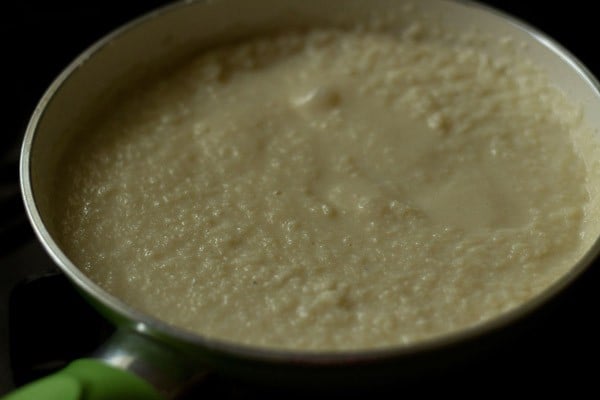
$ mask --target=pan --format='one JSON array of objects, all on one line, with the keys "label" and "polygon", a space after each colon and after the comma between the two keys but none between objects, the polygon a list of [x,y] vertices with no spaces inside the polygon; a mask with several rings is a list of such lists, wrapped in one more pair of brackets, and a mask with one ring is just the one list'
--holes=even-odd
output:
[{"label": "pan", "polygon": [[60,74],[46,92],[33,113],[23,143],[20,168],[22,192],[29,218],[39,239],[49,254],[84,297],[117,327],[117,333],[90,358],[75,361],[65,369],[8,395],[7,399],[66,398],[173,398],[209,370],[253,381],[307,387],[332,387],[384,383],[399,376],[410,377],[441,367],[510,337],[512,329],[572,283],[596,258],[600,248],[597,238],[600,229],[595,229],[584,254],[560,280],[526,303],[483,324],[412,345],[364,351],[325,352],[272,349],[239,344],[194,334],[165,323],[133,308],[105,291],[84,274],[64,253],[58,242],[50,205],[54,175],[67,142],[72,139],[73,126],[93,114],[100,103],[105,103],[136,76],[152,74],[155,69],[183,59],[200,49],[283,28],[334,25],[376,12],[390,12],[411,6],[451,27],[471,26],[498,36],[508,35],[526,44],[527,56],[544,67],[551,80],[563,91],[581,105],[586,122],[600,140],[600,98],[597,81],[583,65],[550,38],[521,22],[480,4],[462,1],[426,0],[415,2],[400,0],[330,0],[326,2],[314,0],[207,0],[181,2],[159,9],[133,21],[105,37],[85,51]]}]

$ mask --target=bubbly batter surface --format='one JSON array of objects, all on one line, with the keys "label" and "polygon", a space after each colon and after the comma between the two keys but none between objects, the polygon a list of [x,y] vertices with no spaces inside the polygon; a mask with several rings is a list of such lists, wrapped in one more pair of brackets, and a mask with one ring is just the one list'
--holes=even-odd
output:
[{"label": "bubbly batter surface", "polygon": [[573,149],[569,133],[578,127],[577,113],[534,66],[510,54],[493,56],[470,39],[438,39],[416,23],[400,36],[378,31],[326,29],[276,34],[210,50],[164,78],[132,93],[96,126],[89,126],[66,159],[62,187],[61,242],[68,256],[98,284],[130,305],[170,323],[204,335],[254,345],[292,349],[339,350],[409,344],[480,323],[527,301],[565,273],[576,259],[586,197],[584,165]]}]

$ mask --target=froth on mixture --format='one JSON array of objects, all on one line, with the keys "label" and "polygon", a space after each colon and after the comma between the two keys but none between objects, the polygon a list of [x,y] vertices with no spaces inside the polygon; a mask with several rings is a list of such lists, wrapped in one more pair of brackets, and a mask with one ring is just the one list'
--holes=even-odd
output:
[{"label": "froth on mixture", "polygon": [[581,225],[587,200],[585,166],[574,150],[571,135],[579,126],[579,114],[550,83],[541,70],[512,52],[510,43],[499,40],[493,54],[471,36],[430,34],[417,23],[399,34],[367,29],[319,29],[278,33],[208,50],[171,73],[132,92],[94,125],[86,126],[64,160],[59,193],[60,242],[68,256],[95,282],[128,304],[169,323],[206,336],[258,346],[308,350],[346,350],[411,344],[481,323],[529,300],[563,275],[578,257]]}]

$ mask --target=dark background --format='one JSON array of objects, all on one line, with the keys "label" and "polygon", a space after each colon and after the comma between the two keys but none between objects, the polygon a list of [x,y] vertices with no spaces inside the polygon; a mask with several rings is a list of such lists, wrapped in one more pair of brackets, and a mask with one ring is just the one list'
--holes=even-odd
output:
[{"label": "dark background", "polygon": [[[167,3],[159,0],[113,1],[108,0],[71,2],[57,0],[44,2],[20,1],[7,1],[0,6],[1,34],[0,71],[2,75],[0,94],[4,97],[0,135],[0,153],[2,157],[2,168],[0,174],[2,184],[17,182],[17,151],[27,121],[43,92],[64,67],[93,42],[123,23],[147,11]],[[570,390],[590,389],[598,396],[596,384],[600,370],[597,366],[600,355],[600,330],[597,326],[600,279],[596,264],[573,287],[546,308],[532,328],[518,340],[504,348],[503,354],[491,355],[488,361],[454,373],[453,379],[464,374],[454,392],[461,392],[461,385],[475,384],[484,386],[493,393],[499,391],[518,394],[525,388],[531,392],[547,392],[559,387]],[[600,56],[597,36],[598,16],[592,9],[593,2],[578,1],[560,2],[490,0],[484,2],[519,18],[547,33],[578,57],[595,75],[600,75]],[[33,240],[29,226],[25,223],[21,203],[16,195],[9,200],[0,204],[4,226],[0,230],[0,257],[9,254],[15,248],[23,245],[16,238],[23,237]],[[15,229],[11,228],[13,219],[19,219]],[[0,281],[4,264],[0,261]],[[438,380],[437,384],[449,384]]]}]

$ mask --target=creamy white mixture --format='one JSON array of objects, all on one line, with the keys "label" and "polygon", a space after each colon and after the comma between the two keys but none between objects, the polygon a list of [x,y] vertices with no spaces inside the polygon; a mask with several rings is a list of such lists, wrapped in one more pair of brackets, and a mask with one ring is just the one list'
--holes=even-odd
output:
[{"label": "creamy white mixture", "polygon": [[576,259],[586,197],[584,165],[574,152],[570,134],[578,126],[577,113],[535,67],[510,55],[491,57],[485,49],[467,40],[442,41],[429,36],[416,24],[399,37],[383,32],[327,30],[283,33],[208,51],[175,72],[135,92],[98,125],[87,128],[66,161],[61,186],[61,242],[68,256],[98,284],[130,305],[170,323],[207,336],[261,346],[301,349],[353,349],[409,344],[481,323],[532,298],[565,273]]}]

